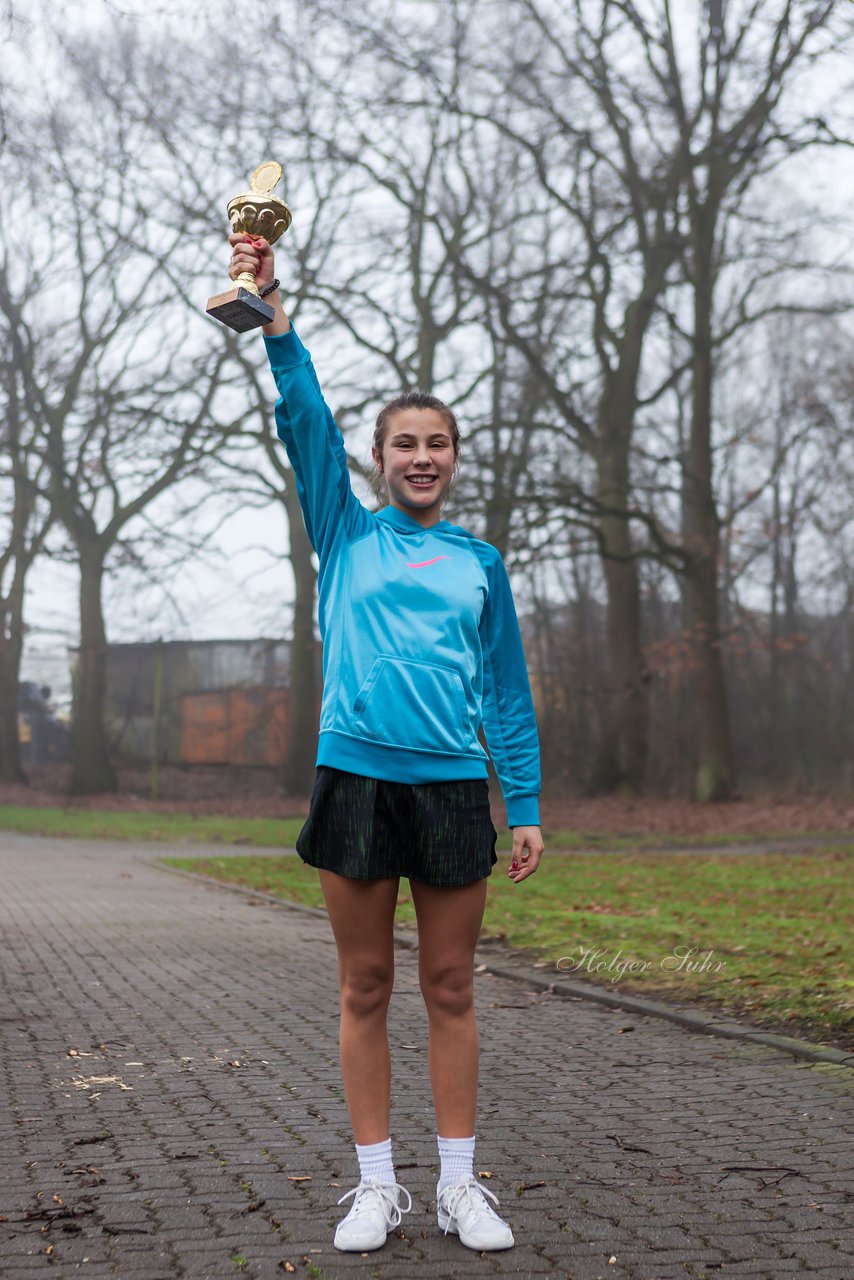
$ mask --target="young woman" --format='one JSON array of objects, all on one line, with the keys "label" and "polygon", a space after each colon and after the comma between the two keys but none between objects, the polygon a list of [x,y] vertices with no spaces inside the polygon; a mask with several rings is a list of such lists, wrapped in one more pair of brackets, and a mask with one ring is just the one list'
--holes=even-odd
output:
[{"label": "young woman", "polygon": [[536,871],[544,848],[539,826],[540,761],[536,721],[515,609],[505,567],[496,548],[440,517],[456,468],[460,436],[453,412],[437,398],[418,392],[401,395],[380,410],[372,448],[378,486],[387,486],[387,504],[372,513],[359,502],[350,486],[343,439],[320,391],[310,357],[282,309],[270,245],[237,233],[232,237],[231,279],[249,269],[276,312],[262,332],[279,395],[275,411],[278,434],[288,451],[307,531],[319,560],[319,623],[323,646],[324,681],[316,775],[308,818],[296,846],[304,862],[317,867],[339,956],[341,1067],[360,1170],[359,1184],[338,1201],[356,1197],[333,1240],[340,1250],[365,1251],[380,1247],[411,1206],[411,1196],[395,1179],[390,1139],[390,1056],[386,1021],[394,975],[393,925],[400,876],[408,877],[418,925],[419,978],[429,1020],[429,1064],[441,1168],[437,1192],[438,1225],[477,1251],[512,1247],[513,1232],[491,1207],[499,1199],[473,1177],[479,1048],[473,996],[473,963],[498,836],[490,816],[486,754],[476,735],[482,723],[515,835],[509,877],[516,885]]}]

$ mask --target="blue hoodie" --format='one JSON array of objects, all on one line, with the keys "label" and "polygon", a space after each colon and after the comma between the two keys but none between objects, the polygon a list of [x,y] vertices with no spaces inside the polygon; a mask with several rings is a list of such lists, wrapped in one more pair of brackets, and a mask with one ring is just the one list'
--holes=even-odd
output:
[{"label": "blue hoodie", "polygon": [[370,513],[351,490],[343,438],[322,395],[310,356],[292,326],[288,333],[264,339],[279,394],[275,410],[278,437],[284,442],[293,471],[308,536],[318,556],[319,626],[323,647],[323,692],[316,763],[379,779],[416,784],[449,780],[488,778],[487,754],[477,737],[481,723],[505,800],[508,826],[539,825],[540,759],[536,719],[519,627],[507,572],[497,548],[443,519],[427,529],[393,505]]}]

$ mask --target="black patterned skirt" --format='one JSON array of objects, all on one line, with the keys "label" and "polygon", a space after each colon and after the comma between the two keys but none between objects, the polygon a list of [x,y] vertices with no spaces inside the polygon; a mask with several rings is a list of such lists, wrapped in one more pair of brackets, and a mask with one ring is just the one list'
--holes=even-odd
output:
[{"label": "black patterned skirt", "polygon": [[489,876],[498,859],[495,850],[497,833],[491,818],[487,779],[466,779],[423,784],[409,784],[375,779],[325,766],[317,766],[309,815],[295,846],[304,863],[356,879],[401,877],[438,887],[458,887]]}]

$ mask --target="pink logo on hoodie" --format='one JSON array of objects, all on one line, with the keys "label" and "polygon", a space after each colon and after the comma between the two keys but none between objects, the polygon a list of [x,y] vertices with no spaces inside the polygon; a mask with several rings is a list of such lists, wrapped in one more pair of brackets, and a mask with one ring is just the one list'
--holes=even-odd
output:
[{"label": "pink logo on hoodie", "polygon": [[416,563],[411,563],[407,562],[407,567],[420,568],[433,564],[442,559],[451,558],[446,555],[441,555],[427,561]]}]

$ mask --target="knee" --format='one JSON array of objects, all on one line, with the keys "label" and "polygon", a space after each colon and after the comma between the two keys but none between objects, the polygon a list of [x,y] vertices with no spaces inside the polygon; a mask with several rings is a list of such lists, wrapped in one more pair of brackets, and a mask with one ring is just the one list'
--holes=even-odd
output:
[{"label": "knee", "polygon": [[426,1004],[429,1010],[452,1016],[462,1016],[473,1007],[473,974],[471,965],[462,967],[449,966],[428,974],[421,974],[420,986]]},{"label": "knee", "polygon": [[393,973],[383,964],[363,963],[348,966],[342,974],[341,987],[342,1004],[347,1011],[355,1016],[366,1017],[388,1007],[393,987]]}]

